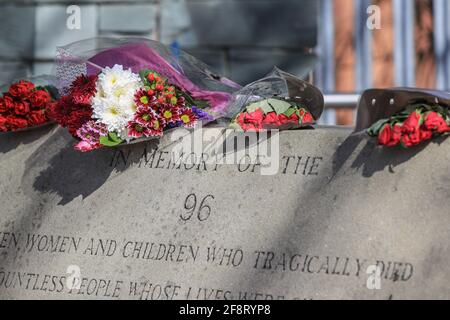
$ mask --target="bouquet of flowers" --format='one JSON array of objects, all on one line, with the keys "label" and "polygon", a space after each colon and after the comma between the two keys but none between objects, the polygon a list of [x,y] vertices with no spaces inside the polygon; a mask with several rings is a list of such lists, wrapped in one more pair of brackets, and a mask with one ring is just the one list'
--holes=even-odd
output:
[{"label": "bouquet of flowers", "polygon": [[[61,126],[66,127],[73,136],[79,140],[76,149],[84,152],[103,147],[110,147],[156,137],[161,137],[166,130],[178,127],[193,128],[199,121],[207,123],[217,119],[230,100],[232,92],[240,87],[227,79],[212,74],[206,66],[194,58],[183,52],[173,52],[162,44],[149,40],[138,39],[126,40],[108,39],[104,38],[84,41],[59,49],[57,72],[61,84],[59,89],[64,93],[59,102],[50,109],[50,116]],[[82,51],[79,46],[101,48],[93,50]]]},{"label": "bouquet of flowers", "polygon": [[231,127],[237,129],[241,129],[245,131],[259,131],[263,129],[289,129],[314,124],[315,120],[309,111],[303,106],[285,99],[280,99],[275,97],[255,102],[250,104],[232,120]]},{"label": "bouquet of flowers", "polygon": [[[49,84],[43,85],[39,85],[27,80],[20,80],[5,88],[5,92],[0,93],[0,132],[12,132],[40,126],[49,123],[48,115],[46,110],[53,104],[58,97],[58,93],[55,87]],[[36,82],[44,80],[36,78]]]},{"label": "bouquet of flowers", "polygon": [[409,107],[405,110],[390,117],[390,118],[380,120],[368,129],[368,134],[373,137],[377,137],[380,145],[391,147],[395,147],[399,145],[405,148],[409,148],[420,144],[433,138],[450,132],[450,117],[448,110],[438,105],[417,104]]},{"label": "bouquet of flowers", "polygon": [[371,89],[364,92],[361,97],[358,108],[356,131],[365,130],[369,136],[377,138],[379,144],[383,146],[390,147],[402,146],[404,148],[409,148],[418,145],[435,137],[450,133],[450,95],[444,92],[433,91],[413,88],[395,88],[391,89]]},{"label": "bouquet of flowers", "polygon": [[247,131],[259,131],[265,129],[278,129],[282,130],[299,128],[313,125],[319,118],[323,112],[324,104],[324,100],[320,91],[310,84],[294,76],[275,68],[268,76],[249,85],[234,94],[229,108],[227,108],[227,115],[231,120],[231,127],[235,129]]}]

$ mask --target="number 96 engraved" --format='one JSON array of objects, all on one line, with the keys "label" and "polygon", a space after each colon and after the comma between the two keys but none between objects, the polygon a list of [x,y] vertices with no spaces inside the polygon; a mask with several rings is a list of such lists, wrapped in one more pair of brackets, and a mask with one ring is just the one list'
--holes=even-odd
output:
[{"label": "number 96 engraved", "polygon": [[197,205],[198,203],[196,194],[192,193],[187,196],[184,202],[184,208],[186,211],[185,213],[180,215],[181,220],[186,221],[191,220],[194,216],[195,213],[197,218],[200,222],[207,221],[211,214],[211,209],[210,205],[206,202],[210,199],[214,200],[215,199],[213,195],[208,195],[203,198],[198,206]]}]

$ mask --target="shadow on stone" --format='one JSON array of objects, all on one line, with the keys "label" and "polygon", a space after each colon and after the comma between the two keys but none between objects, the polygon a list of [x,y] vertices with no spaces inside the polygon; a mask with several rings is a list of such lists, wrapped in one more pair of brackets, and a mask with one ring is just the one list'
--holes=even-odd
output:
[{"label": "shadow on stone", "polygon": [[353,169],[361,169],[364,177],[370,178],[376,173],[387,169],[391,173],[395,173],[395,168],[400,165],[407,162],[416,156],[421,152],[426,149],[428,145],[432,143],[440,144],[447,140],[445,136],[439,137],[415,147],[407,149],[400,147],[390,148],[379,146],[375,139],[369,137],[364,133],[359,133],[349,136],[337,150],[333,158],[333,174],[330,183],[341,170],[345,163],[351,159],[354,159],[350,167]]},{"label": "shadow on stone", "polygon": [[54,127],[54,125],[47,125],[42,127],[26,131],[15,132],[1,133],[0,136],[0,154],[5,154],[23,144],[24,145],[30,144],[41,138],[44,135],[50,132]]},{"label": "shadow on stone", "polygon": [[[138,143],[131,145],[126,145],[113,148],[105,148],[85,153],[79,152],[73,148],[74,141],[71,136],[67,137],[54,136],[52,141],[48,141],[26,161],[26,167],[25,172],[29,172],[33,170],[37,167],[47,167],[38,174],[33,183],[33,189],[41,193],[46,193],[57,194],[61,199],[58,205],[64,205],[69,203],[80,195],[84,199],[100,188],[110,177],[113,172],[121,173],[130,167],[141,162],[145,156],[153,152],[158,146],[157,141],[153,141]],[[50,156],[48,150],[52,150],[56,147],[58,151]]]},{"label": "shadow on stone", "polygon": [[72,137],[67,134],[60,134],[56,133],[43,143],[40,148],[33,153],[26,161],[24,175],[22,179],[22,186],[32,185],[33,189],[42,194],[49,193],[58,195],[61,199],[58,205],[65,205],[80,195],[84,198],[96,191],[107,179],[110,175],[113,168],[107,166],[110,160],[111,154],[108,150],[100,150],[89,153],[82,153],[73,149],[73,142]]}]

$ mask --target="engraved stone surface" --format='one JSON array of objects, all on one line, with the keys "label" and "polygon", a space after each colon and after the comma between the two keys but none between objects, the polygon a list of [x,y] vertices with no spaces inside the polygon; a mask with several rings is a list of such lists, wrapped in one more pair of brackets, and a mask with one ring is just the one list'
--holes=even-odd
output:
[{"label": "engraved stone surface", "polygon": [[[279,169],[276,175],[262,175],[258,164],[246,164],[245,155],[234,164],[211,165],[202,155],[192,164],[180,162],[173,155],[178,144],[171,139],[178,131],[168,134],[157,144],[150,142],[81,154],[72,150],[73,139],[61,129],[46,127],[38,130],[0,136],[0,298],[90,299],[377,299],[450,298],[449,277],[450,254],[449,250],[450,164],[450,140],[441,139],[414,150],[384,150],[376,146],[373,141],[360,134],[350,136],[350,131],[333,128],[281,132],[279,136]],[[204,142],[220,135],[220,129],[204,129]]]}]

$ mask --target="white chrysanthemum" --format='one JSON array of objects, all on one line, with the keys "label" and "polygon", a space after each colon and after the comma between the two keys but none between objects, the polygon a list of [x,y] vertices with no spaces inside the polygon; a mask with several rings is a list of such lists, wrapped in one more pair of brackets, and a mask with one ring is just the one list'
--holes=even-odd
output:
[{"label": "white chrysanthemum", "polygon": [[134,96],[136,92],[141,86],[140,79],[138,75],[131,72],[131,70],[123,70],[123,66],[116,65],[112,68],[106,67],[99,76],[97,84],[97,93],[93,99],[93,109],[94,117],[106,125],[109,131],[123,132],[129,121],[133,119],[134,114],[136,111],[136,106],[134,100]]},{"label": "white chrysanthemum", "polygon": [[104,68],[99,76],[98,81],[98,86],[102,88],[106,95],[123,95],[127,93],[127,92],[140,84],[140,77],[129,69],[124,71],[123,66],[115,64],[112,68],[108,67]]}]

